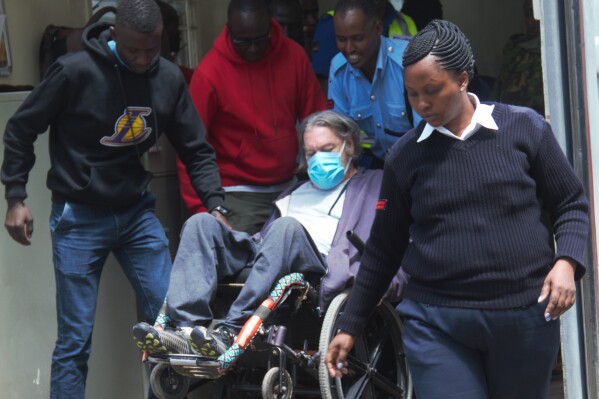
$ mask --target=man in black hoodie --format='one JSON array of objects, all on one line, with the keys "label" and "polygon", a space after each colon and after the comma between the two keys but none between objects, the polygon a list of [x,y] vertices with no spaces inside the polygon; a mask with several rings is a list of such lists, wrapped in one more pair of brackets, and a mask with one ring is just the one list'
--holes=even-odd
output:
[{"label": "man in black hoodie", "polygon": [[120,0],[114,27],[92,25],[83,33],[84,51],[63,56],[51,66],[46,75],[7,124],[4,139],[5,149],[1,180],[6,187],[7,211],[5,225],[12,238],[24,245],[30,245],[34,219],[25,204],[27,179],[34,162],[33,143],[49,126],[51,166],[46,183],[52,192],[52,212],[50,217],[57,295],[58,338],[52,359],[51,398],[83,398],[100,275],[107,256],[113,252],[134,289],[147,321],[153,322],[164,300],[169,282],[171,263],[166,236],[154,212],[155,196],[146,190],[152,175],[144,169],[140,159],[164,131],[186,166],[193,186],[204,203],[214,216],[226,222],[219,210],[223,202],[223,193],[212,147],[206,142],[204,128],[196,112],[179,68],[159,56],[162,31],[160,11],[154,0]]}]

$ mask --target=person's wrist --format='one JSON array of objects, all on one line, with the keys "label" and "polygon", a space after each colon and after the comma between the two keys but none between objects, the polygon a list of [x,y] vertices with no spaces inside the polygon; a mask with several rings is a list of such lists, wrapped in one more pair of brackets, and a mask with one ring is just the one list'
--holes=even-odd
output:
[{"label": "person's wrist", "polygon": [[561,263],[565,265],[569,265],[572,269],[574,271],[575,271],[577,266],[577,262],[569,258],[565,257],[560,257],[556,262],[556,264]]},{"label": "person's wrist", "polygon": [[8,209],[11,209],[20,206],[24,206],[24,199],[22,198],[7,198],[7,205]]},{"label": "person's wrist", "polygon": [[222,216],[226,217],[230,214],[230,210],[221,205],[218,205],[210,210],[210,213],[213,214],[216,212],[220,213]]}]

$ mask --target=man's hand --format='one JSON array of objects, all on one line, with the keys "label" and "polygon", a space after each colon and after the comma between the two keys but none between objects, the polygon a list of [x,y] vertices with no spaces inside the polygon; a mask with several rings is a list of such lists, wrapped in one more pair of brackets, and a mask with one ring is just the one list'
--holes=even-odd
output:
[{"label": "man's hand", "polygon": [[571,307],[575,303],[576,289],[574,278],[574,273],[576,266],[575,262],[565,258],[559,258],[556,262],[546,278],[544,282],[538,302],[543,302],[549,295],[549,302],[543,315],[547,321],[551,320],[555,320]]},{"label": "man's hand", "polygon": [[33,218],[29,210],[25,205],[22,199],[11,198],[7,200],[8,206],[5,221],[5,226],[8,232],[13,239],[23,245],[30,245],[33,232]]},{"label": "man's hand", "polygon": [[217,211],[212,211],[211,214],[213,216],[223,223],[226,226],[230,229],[232,229],[232,227],[228,222],[227,218],[221,213]]},{"label": "man's hand", "polygon": [[355,341],[355,337],[345,332],[339,332],[334,338],[329,345],[325,358],[325,364],[331,378],[340,377],[348,372],[347,365],[347,355],[353,346]]}]

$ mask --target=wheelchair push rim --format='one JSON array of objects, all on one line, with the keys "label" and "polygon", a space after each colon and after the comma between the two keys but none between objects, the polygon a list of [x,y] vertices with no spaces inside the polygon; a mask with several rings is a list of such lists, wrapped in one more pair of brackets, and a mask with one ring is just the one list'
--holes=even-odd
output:
[{"label": "wheelchair push rim", "polygon": [[367,322],[362,335],[357,338],[348,358],[348,374],[340,378],[330,378],[324,360],[330,342],[338,331],[337,321],[343,313],[350,291],[345,291],[337,296],[331,303],[326,313],[323,323],[320,337],[319,350],[322,356],[319,366],[319,379],[322,398],[327,399],[352,399],[363,398],[368,399],[393,398],[412,399],[412,384],[402,343],[402,325],[394,308],[386,302],[377,307]]}]

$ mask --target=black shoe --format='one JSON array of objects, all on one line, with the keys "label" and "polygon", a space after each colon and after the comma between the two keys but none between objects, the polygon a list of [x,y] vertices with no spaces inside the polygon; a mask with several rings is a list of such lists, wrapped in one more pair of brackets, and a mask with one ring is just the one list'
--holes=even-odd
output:
[{"label": "black shoe", "polygon": [[144,322],[136,324],[133,328],[133,338],[138,348],[145,352],[155,355],[174,354],[194,354],[189,342],[189,338],[182,330],[175,330],[169,331],[157,330],[147,323]]},{"label": "black shoe", "polygon": [[213,331],[209,331],[205,326],[198,326],[193,329],[190,335],[190,341],[192,349],[203,356],[215,359],[224,353],[234,342],[235,334],[229,331],[225,328],[221,327]]}]

